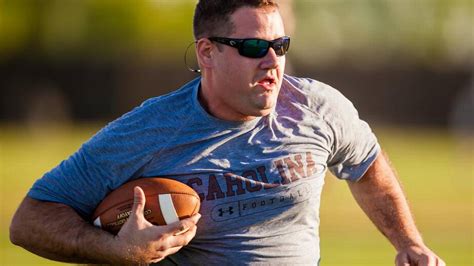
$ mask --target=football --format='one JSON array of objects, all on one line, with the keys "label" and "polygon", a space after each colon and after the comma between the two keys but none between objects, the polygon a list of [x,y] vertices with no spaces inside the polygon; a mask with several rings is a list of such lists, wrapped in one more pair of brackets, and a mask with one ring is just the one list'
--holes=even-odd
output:
[{"label": "football", "polygon": [[130,215],[134,199],[134,187],[138,186],[143,189],[146,199],[144,211],[144,217],[151,223],[157,225],[164,225],[172,223],[191,216],[197,213],[200,207],[200,199],[197,193],[190,187],[183,183],[171,179],[155,177],[149,178],[140,178],[126,183],[110,193],[104,199],[97,207],[93,215],[93,224],[116,235],[121,227],[126,221]]}]

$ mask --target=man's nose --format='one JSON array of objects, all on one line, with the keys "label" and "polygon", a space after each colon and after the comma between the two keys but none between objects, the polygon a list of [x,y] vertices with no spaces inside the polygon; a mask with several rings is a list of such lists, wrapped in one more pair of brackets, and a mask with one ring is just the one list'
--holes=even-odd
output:
[{"label": "man's nose", "polygon": [[276,54],[275,50],[272,48],[270,48],[266,55],[262,58],[262,60],[260,64],[260,67],[263,69],[275,69],[279,66],[280,62],[280,59]]}]

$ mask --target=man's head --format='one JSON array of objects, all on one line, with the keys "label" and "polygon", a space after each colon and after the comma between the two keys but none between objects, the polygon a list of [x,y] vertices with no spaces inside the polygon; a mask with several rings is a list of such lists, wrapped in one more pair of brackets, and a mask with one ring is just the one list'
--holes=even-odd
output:
[{"label": "man's head", "polygon": [[193,23],[194,36],[196,40],[207,37],[216,36],[227,36],[231,34],[235,28],[235,27],[229,17],[237,10],[242,7],[263,8],[278,8],[277,3],[273,0],[200,0],[196,6]]},{"label": "man's head", "polygon": [[[268,115],[274,108],[282,82],[285,63],[285,53],[287,46],[282,48],[282,44],[290,45],[286,38],[283,23],[276,2],[268,0],[201,0],[197,6],[194,22],[195,34],[197,41],[196,49],[198,60],[202,73],[200,99],[203,104],[212,115],[225,120],[249,120],[259,116]],[[250,44],[257,44],[263,46],[253,46],[242,48],[243,42],[235,39],[252,39]],[[258,49],[265,46],[267,49]]]}]

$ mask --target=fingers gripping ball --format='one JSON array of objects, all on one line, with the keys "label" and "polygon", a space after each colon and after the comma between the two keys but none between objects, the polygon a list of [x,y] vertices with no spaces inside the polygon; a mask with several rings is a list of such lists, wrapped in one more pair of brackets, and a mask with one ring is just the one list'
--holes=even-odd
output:
[{"label": "fingers gripping ball", "polygon": [[151,223],[157,225],[166,225],[189,217],[199,212],[200,204],[200,199],[196,192],[190,187],[180,182],[171,179],[163,178],[140,178],[124,184],[109,194],[97,207],[93,215],[93,224],[116,235],[122,226],[130,216],[134,200],[134,187],[138,186],[142,188],[145,194],[146,201],[144,209],[144,217]]}]

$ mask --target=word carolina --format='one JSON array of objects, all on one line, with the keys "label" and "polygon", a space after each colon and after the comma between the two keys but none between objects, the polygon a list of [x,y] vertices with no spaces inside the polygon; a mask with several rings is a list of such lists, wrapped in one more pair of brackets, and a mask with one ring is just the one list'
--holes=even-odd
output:
[{"label": "word carolina", "polygon": [[255,169],[245,170],[239,175],[234,173],[214,174],[207,175],[207,188],[202,177],[193,177],[187,180],[187,184],[198,192],[201,201],[212,201],[218,199],[257,192],[263,189],[265,190],[270,189],[297,181],[301,179],[311,177],[316,171],[315,163],[310,152],[302,154],[291,155],[274,161],[273,165],[277,171],[276,180],[269,180],[266,166],[259,166]]}]

